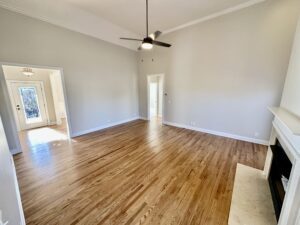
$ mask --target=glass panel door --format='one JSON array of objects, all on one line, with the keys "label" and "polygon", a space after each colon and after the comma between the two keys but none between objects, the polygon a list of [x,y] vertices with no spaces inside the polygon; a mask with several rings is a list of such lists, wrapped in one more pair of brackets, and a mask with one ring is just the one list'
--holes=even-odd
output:
[{"label": "glass panel door", "polygon": [[21,130],[25,130],[48,125],[48,117],[46,105],[46,98],[42,82],[38,81],[26,82],[12,81],[10,85],[11,89],[12,98],[16,116],[18,121],[19,126],[18,129]]},{"label": "glass panel door", "polygon": [[42,119],[40,111],[39,103],[37,95],[37,92],[35,87],[19,87],[19,91],[21,98],[23,107],[24,117],[25,115],[25,120],[27,124],[33,123],[42,122]]}]

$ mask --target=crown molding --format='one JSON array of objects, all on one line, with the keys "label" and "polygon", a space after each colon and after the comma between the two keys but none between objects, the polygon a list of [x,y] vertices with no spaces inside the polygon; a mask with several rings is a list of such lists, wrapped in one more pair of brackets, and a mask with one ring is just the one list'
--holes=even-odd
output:
[{"label": "crown molding", "polygon": [[65,3],[61,1],[47,1],[25,0],[17,0],[13,1],[9,0],[0,0],[0,7],[21,14],[58,26],[74,31],[115,44],[136,51],[138,45],[133,42],[128,42],[120,40],[119,37],[123,36],[126,37],[138,37],[138,35],[112,23],[100,17],[78,8],[70,4]]},{"label": "crown molding", "polygon": [[267,1],[265,0],[250,0],[250,1],[231,7],[228,8],[212,14],[187,23],[181,25],[170,29],[165,30],[163,33],[164,35],[167,34],[183,29],[200,23],[214,19],[222,16],[228,14],[241,10],[254,5]]}]

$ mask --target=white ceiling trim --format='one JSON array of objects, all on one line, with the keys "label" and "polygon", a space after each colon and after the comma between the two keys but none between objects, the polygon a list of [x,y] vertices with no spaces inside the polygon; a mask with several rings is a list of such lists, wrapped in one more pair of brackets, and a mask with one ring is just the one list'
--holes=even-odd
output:
[{"label": "white ceiling trim", "polygon": [[250,1],[226,9],[212,14],[205,17],[201,18],[198,19],[181,25],[164,31],[163,32],[164,35],[170,33],[195,25],[206,21],[211,20],[224,15],[229,14],[233,12],[238,11],[245,8],[252,6],[259,3],[265,2],[267,0],[250,0]]},{"label": "white ceiling trim", "polygon": [[133,50],[137,50],[137,44],[133,42],[124,41],[120,40],[120,36],[131,37],[138,37],[138,35],[112,23],[102,18],[73,6],[70,4],[63,3],[62,1],[52,1],[48,2],[44,1],[28,0],[17,0],[13,1],[9,0],[0,0],[0,7],[34,18],[65,28],[115,44]]}]

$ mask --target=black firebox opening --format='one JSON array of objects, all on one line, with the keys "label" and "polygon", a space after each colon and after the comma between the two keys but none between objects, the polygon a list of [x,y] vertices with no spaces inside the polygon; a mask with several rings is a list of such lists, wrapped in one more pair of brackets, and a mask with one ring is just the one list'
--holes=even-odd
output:
[{"label": "black firebox opening", "polygon": [[281,210],[285,195],[286,189],[287,184],[290,177],[291,170],[292,168],[292,164],[285,152],[283,148],[278,140],[277,139],[275,145],[271,146],[271,149],[273,153],[273,159],[270,171],[269,179],[268,179],[272,196],[275,212],[277,220],[279,220],[279,215],[280,217]]}]

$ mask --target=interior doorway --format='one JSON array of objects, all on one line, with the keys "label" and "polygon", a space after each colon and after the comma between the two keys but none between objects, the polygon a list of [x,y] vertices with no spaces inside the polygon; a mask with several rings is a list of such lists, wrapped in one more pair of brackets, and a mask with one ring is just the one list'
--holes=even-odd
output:
[{"label": "interior doorway", "polygon": [[33,146],[37,146],[41,144],[49,144],[58,141],[69,139],[69,127],[67,115],[67,110],[64,91],[64,87],[61,69],[52,69],[36,67],[27,67],[15,65],[2,65],[3,72],[7,87],[10,102],[22,150],[34,150]]},{"label": "interior doorway", "polygon": [[148,120],[154,120],[158,121],[162,124],[163,118],[163,93],[164,79],[164,75],[162,74],[158,74],[160,75],[149,75],[148,78]]}]

